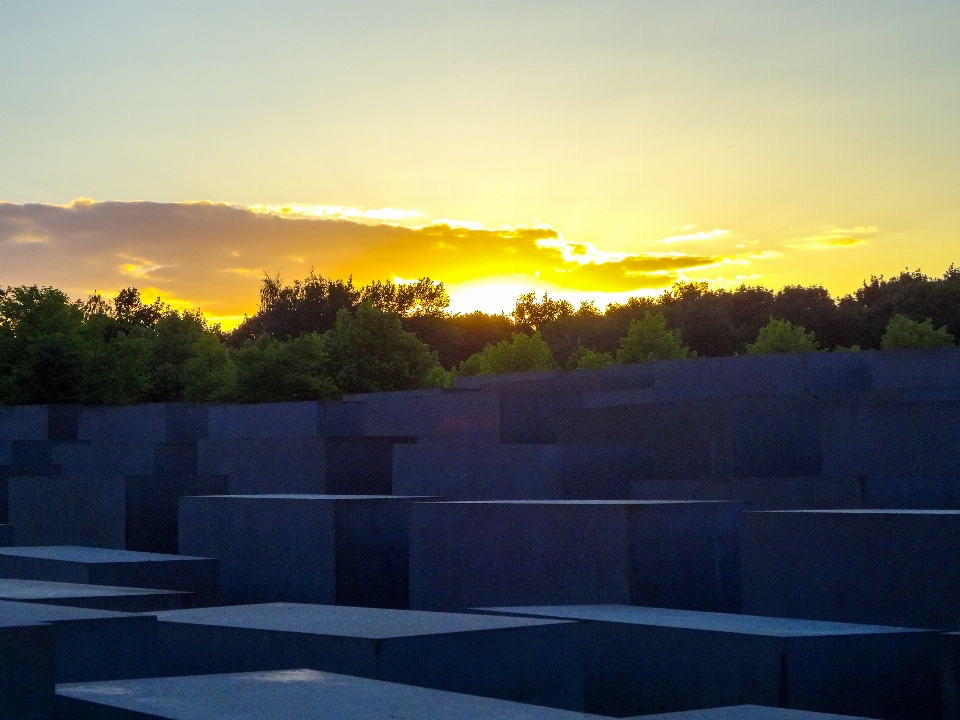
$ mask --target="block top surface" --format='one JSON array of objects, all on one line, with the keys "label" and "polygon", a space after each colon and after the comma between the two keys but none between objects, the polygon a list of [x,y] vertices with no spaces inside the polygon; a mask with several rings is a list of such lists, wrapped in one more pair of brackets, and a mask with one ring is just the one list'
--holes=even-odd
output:
[{"label": "block top surface", "polygon": [[[843,716],[798,710],[743,705],[738,706],[650,715],[642,716],[642,720],[866,720],[870,719],[848,716]],[[641,720],[639,717],[625,720]]]},{"label": "block top surface", "polygon": [[208,720],[212,718],[256,718],[260,720],[421,720],[584,720],[598,716],[506,701],[309,670],[280,671],[67,684],[57,685],[58,695],[130,711],[131,717],[176,720]]},{"label": "block top surface", "polygon": [[190,497],[253,500],[282,500],[305,501],[353,501],[386,500],[419,500],[432,499],[437,496],[409,496],[387,495],[332,495],[310,494],[232,494],[228,495],[207,495],[187,496]]},{"label": "block top surface", "polygon": [[427,502],[422,504],[441,505],[485,505],[489,506],[508,505],[557,506],[593,506],[597,505],[610,506],[658,506],[681,505],[735,505],[737,501],[719,500],[629,500],[625,499],[595,500],[570,500],[560,499],[554,500],[522,499],[506,500],[456,500]]},{"label": "block top surface", "polygon": [[778,637],[802,637],[921,632],[929,632],[924,630],[812,620],[745,615],[710,612],[621,605],[583,605],[579,606],[529,606],[485,608],[477,609],[485,612],[516,614],[533,617],[602,622]]},{"label": "block top surface", "polygon": [[15,624],[32,624],[49,622],[85,620],[97,620],[126,617],[137,617],[134,614],[103,610],[54,605],[48,605],[0,600],[0,618]]},{"label": "block top surface", "polygon": [[448,613],[304,604],[272,603],[268,604],[216,607],[156,612],[159,621],[310,634],[376,639],[533,627],[570,622],[563,619],[543,619],[488,615]]},{"label": "block top surface", "polygon": [[201,558],[189,556],[163,554],[80,546],[38,546],[34,547],[8,547],[0,548],[0,556],[13,556],[40,559],[91,564],[98,563],[131,563],[185,561],[207,560],[209,558]]},{"label": "block top surface", "polygon": [[935,515],[960,516],[960,510],[938,509],[811,509],[807,510],[765,510],[751,511],[751,514],[776,514],[809,515],[895,515],[912,516]]},{"label": "block top surface", "polygon": [[158,590],[83,584],[21,579],[0,579],[0,600],[33,600],[75,598],[174,595],[182,595],[186,593],[170,590]]}]

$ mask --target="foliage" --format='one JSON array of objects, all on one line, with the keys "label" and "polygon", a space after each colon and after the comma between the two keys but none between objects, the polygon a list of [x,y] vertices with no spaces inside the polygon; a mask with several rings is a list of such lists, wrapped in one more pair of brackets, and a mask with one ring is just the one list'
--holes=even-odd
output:
[{"label": "foliage", "polygon": [[397,314],[383,312],[365,301],[358,306],[354,316],[344,309],[338,313],[334,328],[324,335],[324,348],[327,354],[327,370],[342,393],[360,393],[416,389],[424,386],[430,374],[438,364],[436,353],[411,333],[404,331]]},{"label": "foliage", "polygon": [[542,329],[547,323],[555,321],[562,317],[573,313],[573,308],[569,301],[563,300],[552,300],[545,291],[541,300],[537,301],[535,293],[531,292],[521,295],[517,300],[511,316],[517,325],[525,325],[537,330]]},{"label": "foliage", "polygon": [[481,352],[471,356],[460,365],[457,373],[464,375],[501,374],[517,372],[550,370],[556,367],[549,347],[540,334],[527,335],[523,333],[515,333],[509,341],[502,341],[494,345],[489,345]]},{"label": "foliage", "polygon": [[803,326],[794,326],[789,320],[777,320],[771,317],[768,323],[760,330],[755,344],[747,344],[747,353],[752,354],[761,354],[807,352],[815,351],[819,348],[815,335],[811,332],[807,332]]},{"label": "foliage", "polygon": [[643,320],[631,320],[626,336],[621,339],[616,361],[623,363],[634,363],[663,360],[686,358],[691,356],[691,352],[680,340],[680,330],[668,330],[664,315],[660,313],[652,314],[646,310]]},{"label": "foliage", "polygon": [[954,345],[954,336],[947,331],[945,326],[935,329],[930,317],[921,323],[899,314],[890,319],[881,341],[881,349],[912,349],[948,347]]},{"label": "foliage", "polygon": [[339,397],[339,391],[327,372],[328,359],[321,336],[314,332],[285,342],[276,340],[267,335],[263,335],[255,341],[250,341],[234,354],[236,385],[236,399],[242,402],[268,402],[335,399]]},{"label": "foliage", "polygon": [[603,369],[617,363],[612,354],[604,352],[598,352],[588,348],[582,347],[570,358],[576,362],[568,363],[568,367],[572,364],[573,369],[590,370],[596,370]]}]

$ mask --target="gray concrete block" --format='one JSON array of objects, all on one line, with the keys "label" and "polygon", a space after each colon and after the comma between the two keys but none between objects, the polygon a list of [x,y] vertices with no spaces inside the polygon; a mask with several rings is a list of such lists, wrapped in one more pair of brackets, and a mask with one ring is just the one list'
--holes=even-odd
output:
[{"label": "gray concrete block", "polygon": [[564,411],[558,422],[558,440],[564,444],[631,445],[646,448],[653,454],[654,477],[674,479],[701,478],[796,476],[856,474],[850,469],[828,473],[823,469],[820,400],[809,396],[783,397],[727,397]]},{"label": "gray concrete block", "polygon": [[325,481],[324,492],[330,494],[361,495],[384,494],[400,494],[393,490],[393,463],[394,447],[415,442],[414,438],[382,436],[376,437],[344,437],[330,437],[325,439]]},{"label": "gray concrete block", "polygon": [[892,351],[884,351],[863,353],[869,364],[873,387],[878,390],[891,389],[939,387],[943,388],[960,386],[960,348],[952,347],[936,349]]},{"label": "gray concrete block", "polygon": [[741,522],[742,606],[746,613],[850,622],[861,622],[949,630],[960,627],[960,568],[956,560],[960,553],[960,511],[901,510],[834,510],[744,513]]},{"label": "gray concrete block", "polygon": [[208,435],[208,405],[197,403],[155,403],[123,406],[86,406],[79,409],[75,436],[71,438],[94,443],[116,442],[121,443],[193,443]]},{"label": "gray concrete block", "polygon": [[737,505],[722,503],[651,503],[628,501],[483,501],[412,504],[410,528],[410,607],[425,610],[453,610],[493,604],[584,604],[640,602],[706,609],[735,609],[740,605],[737,557]]},{"label": "gray concrete block", "polygon": [[955,422],[960,410],[960,401],[937,401],[933,402],[881,402],[838,404],[823,410],[823,473],[831,475],[848,474],[875,476],[937,476],[953,474],[960,465],[960,423]]},{"label": "gray concrete block", "polygon": [[[548,444],[557,443],[560,437],[559,422],[566,413],[579,411],[583,404],[581,393],[576,391],[537,391],[515,390],[511,388],[500,391],[500,432],[498,442],[505,444]],[[571,444],[577,444],[574,440]]]},{"label": "gray concrete block", "polygon": [[49,406],[45,405],[28,405],[24,406],[7,406],[0,408],[0,441],[25,440],[45,440],[49,437],[48,432]]},{"label": "gray concrete block", "polygon": [[629,479],[649,473],[649,455],[643,449],[632,447],[563,446],[553,445],[488,445],[411,444],[394,446],[393,490],[398,495],[432,495],[453,499],[627,499]]},{"label": "gray concrete block", "polygon": [[884,509],[960,509],[960,473],[931,476],[886,476],[868,475],[863,478],[866,490],[864,503],[866,507]]},{"label": "gray concrete block", "polygon": [[89,547],[67,546],[38,547],[0,548],[0,578],[26,579],[86,584],[170,590],[193,593],[193,602],[201,606],[217,603],[217,559],[147,553]]},{"label": "gray concrete block", "polygon": [[593,717],[581,713],[309,670],[300,669],[268,672],[64,685],[57,688],[57,708],[60,713],[75,720],[140,720],[171,717],[159,707],[174,705],[177,709],[177,720],[203,720],[228,717],[240,707],[252,717],[263,720],[384,720],[400,718],[422,720],[564,720],[586,720]]},{"label": "gray concrete block", "polygon": [[0,717],[21,720],[52,720],[54,716],[55,678],[54,630],[50,624],[32,623],[0,618]]},{"label": "gray concrete block", "polygon": [[161,613],[158,617],[159,675],[178,675],[307,668],[419,686],[578,710],[583,704],[582,679],[578,653],[579,631],[575,623],[513,618],[313,605],[268,604]]},{"label": "gray concrete block", "polygon": [[346,401],[363,405],[365,435],[374,436],[409,436],[424,442],[461,443],[495,443],[500,441],[500,395],[495,392],[485,392],[433,389],[435,390],[348,396]]},{"label": "gray concrete block", "polygon": [[[866,718],[844,715],[828,714],[752,705],[739,705],[719,708],[672,713],[648,715],[643,716],[643,720],[870,720]],[[633,718],[629,720],[640,720],[640,718]]]},{"label": "gray concrete block", "polygon": [[326,469],[326,445],[324,439],[315,436],[241,439],[217,439],[201,440],[198,444],[198,474],[228,476],[229,493],[316,493],[325,491]]},{"label": "gray concrete block", "polygon": [[9,525],[0,525],[0,547],[12,546],[16,546],[14,528]]},{"label": "gray concrete block", "polygon": [[0,601],[0,622],[30,624],[43,623],[52,625],[54,633],[55,682],[75,682],[156,676],[157,621],[154,616],[28,603]]},{"label": "gray concrete block", "polygon": [[8,520],[15,529],[17,543],[24,546],[41,545],[83,545],[122,549],[125,542],[125,493],[123,477],[85,474],[81,475],[41,476],[10,478],[8,482]]},{"label": "gray concrete block", "polygon": [[192,593],[163,590],[156,590],[19,579],[0,579],[0,600],[55,605],[121,612],[136,613],[183,609],[192,606]]},{"label": "gray concrete block", "polygon": [[178,550],[178,502],[181,497],[189,495],[201,495],[228,492],[228,478],[224,476],[210,475],[203,476],[187,475],[168,477],[150,475],[146,476],[132,476],[125,478],[125,549],[137,551],[176,554]]},{"label": "gray concrete block", "polygon": [[208,413],[208,438],[212,440],[217,439],[254,439],[277,438],[297,438],[317,435],[320,410],[324,405],[314,401],[305,402],[265,403],[242,405],[210,405]]},{"label": "gray concrete block", "polygon": [[180,548],[183,553],[220,558],[220,602],[231,604],[278,601],[402,608],[407,607],[409,590],[407,514],[410,498],[383,496],[264,495],[256,496],[227,496],[185,497],[180,501]]},{"label": "gray concrete block", "polygon": [[938,633],[919,630],[790,619],[625,606],[486,608],[486,612],[581,621],[584,638],[584,676],[585,710],[615,716],[712,708],[739,703],[902,720],[932,719],[940,717]]},{"label": "gray concrete block", "polygon": [[640,500],[712,500],[741,502],[749,510],[784,509],[812,509],[857,508],[868,504],[869,491],[864,479],[853,476],[839,477],[805,477],[681,479],[662,479],[648,478],[630,482],[630,498]]}]

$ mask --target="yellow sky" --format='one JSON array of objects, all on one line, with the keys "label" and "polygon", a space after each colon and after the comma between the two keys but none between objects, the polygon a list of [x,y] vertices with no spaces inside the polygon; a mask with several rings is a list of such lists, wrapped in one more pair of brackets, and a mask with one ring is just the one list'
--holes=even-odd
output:
[{"label": "yellow sky", "polygon": [[254,310],[263,271],[297,279],[310,271],[365,280],[430,276],[448,284],[456,310],[509,310],[517,294],[529,290],[604,303],[665,288],[680,278],[718,284],[821,284],[837,295],[850,292],[872,274],[892,275],[909,266],[939,276],[957,257],[960,215],[960,4],[953,0],[456,0],[204,0],[0,0],[0,203],[0,284],[54,284],[75,295],[136,285],[230,323]]}]

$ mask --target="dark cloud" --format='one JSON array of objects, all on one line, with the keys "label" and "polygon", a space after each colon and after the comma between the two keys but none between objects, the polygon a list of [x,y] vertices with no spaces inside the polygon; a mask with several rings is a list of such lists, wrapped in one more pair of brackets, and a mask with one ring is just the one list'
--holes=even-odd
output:
[{"label": "dark cloud", "polygon": [[228,316],[253,311],[262,272],[279,272],[287,279],[304,276],[311,266],[323,275],[343,277],[351,274],[361,283],[372,279],[429,275],[450,285],[490,275],[535,275],[558,286],[578,290],[618,292],[668,286],[681,272],[727,262],[732,256],[671,253],[630,255],[602,253],[589,244],[564,242],[552,228],[540,227],[494,230],[438,224],[415,228],[338,219],[272,214],[221,203],[75,202],[67,206],[0,203],[0,284],[52,284],[80,298],[96,289],[108,293],[129,285],[155,290],[169,299],[186,301],[213,316]]}]

